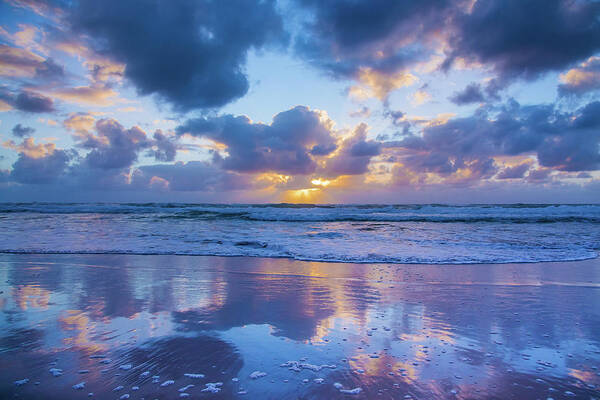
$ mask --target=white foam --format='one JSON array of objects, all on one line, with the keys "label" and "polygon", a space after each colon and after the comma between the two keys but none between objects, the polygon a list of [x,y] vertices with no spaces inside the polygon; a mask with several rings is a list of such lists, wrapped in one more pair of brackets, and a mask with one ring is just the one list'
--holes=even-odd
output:
[{"label": "white foam", "polygon": [[129,370],[133,367],[132,364],[126,364],[119,366],[120,371],[121,370],[125,370],[125,371]]},{"label": "white foam", "polygon": [[80,382],[80,383],[73,385],[72,388],[76,390],[80,390],[85,388],[85,382]]},{"label": "white foam", "polygon": [[141,377],[146,377],[150,375],[150,371],[145,371],[141,373],[140,376]]},{"label": "white foam", "polygon": [[58,368],[52,368],[48,371],[55,377],[58,377],[63,375],[63,370]]},{"label": "white foam", "polygon": [[196,379],[200,379],[205,377],[205,375],[200,373],[184,373],[184,376],[189,378]]},{"label": "white foam", "polygon": [[[531,207],[489,206],[417,206],[413,207],[383,206],[366,207],[354,206],[337,206],[302,208],[267,206],[188,206],[168,208],[162,206],[100,205],[0,205],[0,214],[3,207],[11,209],[0,220],[0,251],[34,253],[97,253],[164,254],[273,257],[287,257],[301,260],[369,263],[385,262],[446,264],[532,262],[578,260],[596,257],[599,239],[600,205]],[[94,226],[74,212],[103,213],[110,226],[117,224],[124,228],[107,235],[105,224]],[[48,229],[39,230],[30,213],[44,213]],[[457,224],[474,224],[485,225],[485,229],[457,229]],[[136,213],[136,225],[124,224],[125,213]],[[84,230],[97,239],[93,241],[76,240]],[[161,215],[160,235],[151,235],[147,232],[156,232],[156,215]],[[212,218],[212,224],[199,224],[197,219]],[[17,236],[11,228],[16,225],[22,228]],[[177,223],[165,223],[172,216]]]},{"label": "white foam", "polygon": [[113,391],[119,391],[123,389],[125,387],[121,385],[118,386],[113,389]]},{"label": "white foam", "polygon": [[159,386],[164,387],[169,386],[174,384],[176,382],[173,380],[167,380],[165,381]]},{"label": "white foam", "polygon": [[186,386],[179,389],[177,390],[180,392],[184,392],[191,388],[195,386],[194,384],[190,384]]},{"label": "white foam", "polygon": [[29,379],[27,378],[24,379],[15,381],[14,384],[17,386],[21,386],[27,384],[29,381]]},{"label": "white foam", "polygon": [[340,393],[354,395],[359,394],[362,392],[362,388],[359,387],[351,389],[344,389],[342,384],[338,382],[335,382],[333,385]]},{"label": "white foam", "polygon": [[205,385],[206,387],[205,388],[200,391],[202,392],[207,392],[216,393],[220,392],[221,388],[220,387],[224,384],[221,382],[216,382],[212,383],[206,383]]},{"label": "white foam", "polygon": [[296,361],[288,361],[280,365],[280,367],[286,367],[290,370],[294,371],[299,372],[303,369],[308,369],[313,371],[318,372],[325,368],[334,369],[338,367],[335,365],[327,365],[329,364],[316,365],[304,362]]},{"label": "white foam", "polygon": [[355,395],[360,393],[362,392],[362,388],[358,387],[357,388],[351,389],[339,389],[340,393]]},{"label": "white foam", "polygon": [[121,400],[125,400],[130,398],[130,395],[128,394],[124,394],[118,398]]},{"label": "white foam", "polygon": [[267,376],[267,374],[266,372],[258,371],[254,371],[248,376],[252,379],[257,379],[262,377]]}]

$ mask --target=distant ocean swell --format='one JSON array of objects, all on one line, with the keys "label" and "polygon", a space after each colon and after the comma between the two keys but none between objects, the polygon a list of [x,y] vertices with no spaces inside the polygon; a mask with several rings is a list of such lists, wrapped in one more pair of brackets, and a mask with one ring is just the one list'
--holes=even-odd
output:
[{"label": "distant ocean swell", "polygon": [[235,205],[130,203],[126,204],[0,203],[0,253],[85,253],[164,254],[273,257],[281,257],[316,261],[436,264],[532,262],[578,260],[597,257],[600,246],[600,205],[473,205],[463,206],[441,205]]}]

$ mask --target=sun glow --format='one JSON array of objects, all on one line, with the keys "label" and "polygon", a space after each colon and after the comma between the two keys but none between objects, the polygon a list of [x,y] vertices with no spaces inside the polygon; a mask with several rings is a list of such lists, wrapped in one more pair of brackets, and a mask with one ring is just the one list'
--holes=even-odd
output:
[{"label": "sun glow", "polygon": [[316,179],[313,179],[311,182],[313,185],[326,187],[327,186],[331,183],[331,181],[320,178]]},{"label": "sun glow", "polygon": [[285,202],[294,203],[306,203],[315,202],[319,198],[321,193],[319,188],[305,188],[307,189],[289,190],[283,193],[283,198]]}]

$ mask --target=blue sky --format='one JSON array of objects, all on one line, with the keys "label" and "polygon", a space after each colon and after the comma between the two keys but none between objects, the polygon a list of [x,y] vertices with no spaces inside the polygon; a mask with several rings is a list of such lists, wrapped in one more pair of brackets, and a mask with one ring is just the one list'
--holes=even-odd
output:
[{"label": "blue sky", "polygon": [[342,1],[319,2],[310,0],[269,1],[121,2],[8,0],[0,3],[0,198],[7,201],[367,202],[372,203],[440,202],[595,202],[600,195],[600,3],[596,1],[502,1],[498,0]]}]

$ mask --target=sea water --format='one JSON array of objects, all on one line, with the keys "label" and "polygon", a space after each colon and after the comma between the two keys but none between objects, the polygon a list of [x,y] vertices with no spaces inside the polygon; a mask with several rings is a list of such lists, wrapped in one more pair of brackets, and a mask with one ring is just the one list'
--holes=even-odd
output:
[{"label": "sea water", "polygon": [[415,263],[441,264],[533,262],[579,260],[597,257],[600,246],[600,205],[378,205],[301,205],[283,204],[249,205],[171,204],[45,203],[0,203],[0,253],[92,253],[163,254],[272,257],[283,257],[301,260],[370,263]]}]

